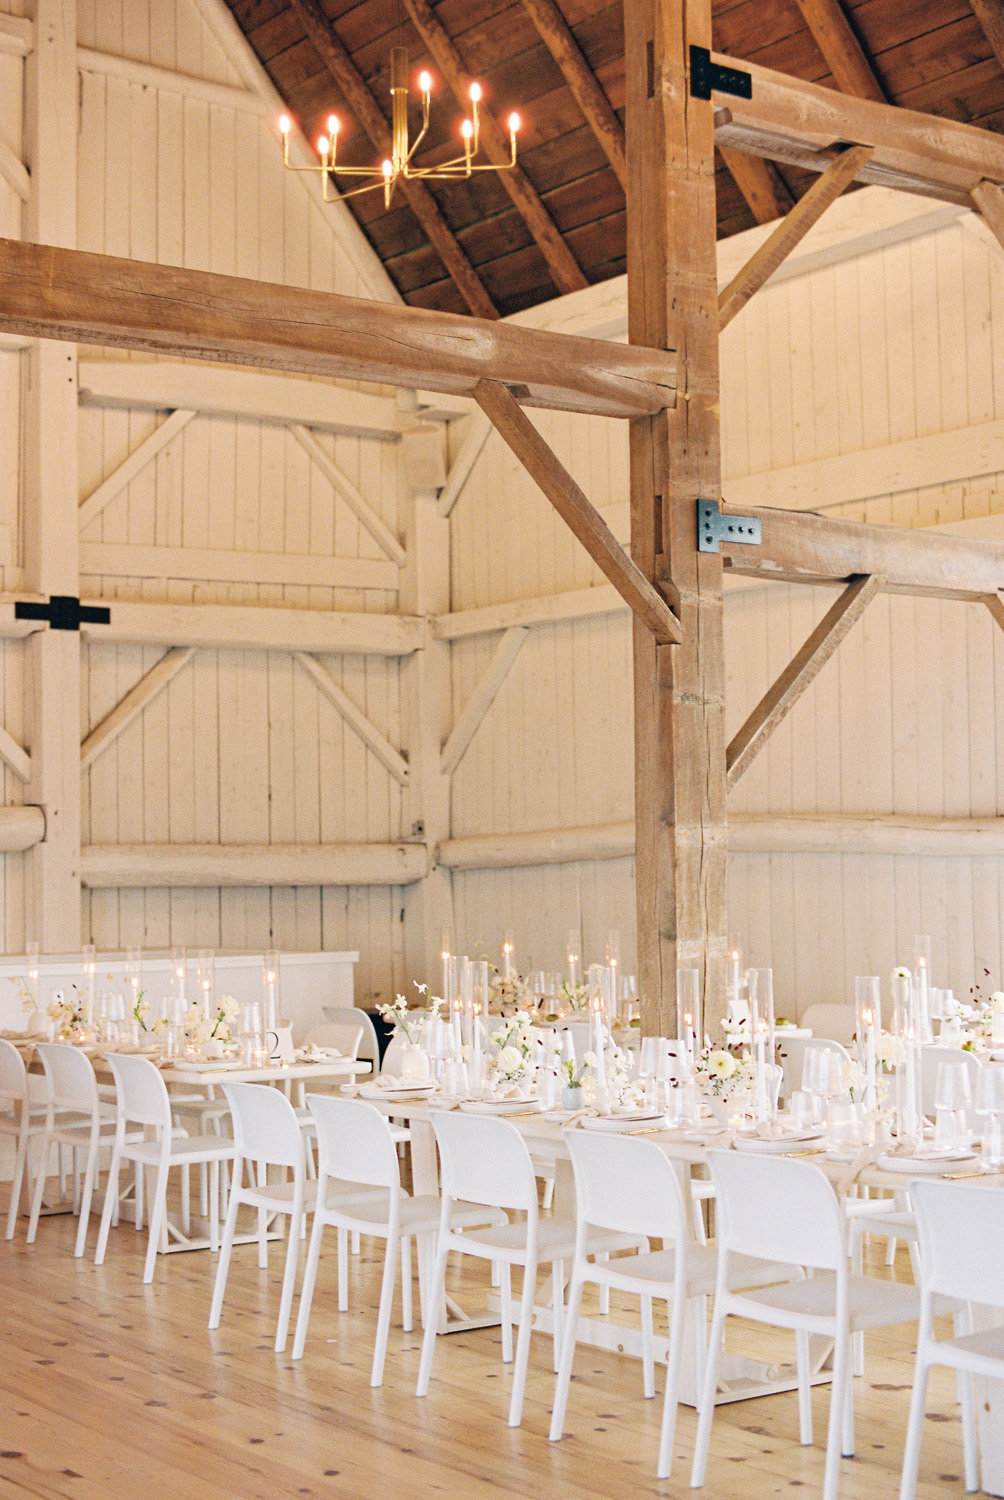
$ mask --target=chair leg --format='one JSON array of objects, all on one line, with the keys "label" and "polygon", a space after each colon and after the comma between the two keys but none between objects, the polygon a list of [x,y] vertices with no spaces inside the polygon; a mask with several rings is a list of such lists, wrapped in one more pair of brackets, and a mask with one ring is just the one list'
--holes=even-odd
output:
[{"label": "chair leg", "polygon": [[[553,1342],[552,1359],[554,1373],[558,1372],[563,1333],[564,1295],[564,1264],[560,1261],[552,1262],[552,1300]],[[532,1319],[532,1307],[528,1313]]]},{"label": "chair leg", "polygon": [[[396,1236],[389,1235],[387,1239],[373,1361],[370,1383],[371,1387],[379,1387],[382,1383],[397,1267],[398,1240]],[[406,1243],[409,1247],[407,1270],[410,1275],[410,1241],[402,1237],[402,1249]],[[402,1262],[402,1277],[406,1268]]]},{"label": "chair leg", "polygon": [[853,1373],[851,1361],[849,1359],[845,1385],[845,1392],[842,1427],[842,1456],[847,1457],[853,1457],[855,1450]]},{"label": "chair leg", "polygon": [[653,1399],[655,1395],[653,1300],[651,1296],[642,1296],[640,1300],[641,1329],[642,1337],[642,1356],[643,1390],[645,1399]]},{"label": "chair leg", "polygon": [[337,1236],[338,1276],[338,1311],[343,1312],[348,1311],[348,1250],[349,1234],[345,1229],[339,1228]]},{"label": "chair leg", "polygon": [[724,1333],[725,1313],[719,1311],[718,1304],[719,1300],[716,1296],[715,1310],[712,1321],[703,1389],[701,1393],[698,1424],[690,1483],[691,1488],[700,1488],[704,1485],[717,1385],[717,1371]]},{"label": "chair leg", "polygon": [[240,1187],[242,1182],[243,1164],[239,1157],[235,1162],[227,1216],[214,1285],[214,1289],[208,1326],[211,1331],[219,1326],[235,1231],[236,1221],[241,1199]]},{"label": "chair leg", "polygon": [[[219,1248],[219,1220],[220,1186],[219,1162],[215,1160],[209,1163],[209,1191],[208,1196],[210,1239],[211,1253],[217,1253]],[[203,1163],[203,1178],[205,1175],[205,1163]]]},{"label": "chair leg", "polygon": [[918,1337],[918,1350],[904,1452],[899,1500],[914,1500],[917,1481],[925,1411],[929,1364],[924,1355],[923,1345],[929,1335],[929,1329],[922,1324]]},{"label": "chair leg", "polygon": [[39,1166],[34,1189],[26,1243],[32,1244],[35,1240],[43,1195],[47,1178],[48,1157],[51,1143],[49,1137],[45,1136],[43,1140]]},{"label": "chair leg", "polygon": [[[258,1269],[267,1269],[268,1261],[267,1235],[268,1215],[266,1208],[259,1207],[257,1214],[258,1236]],[[263,1162],[258,1162],[256,1170],[256,1183],[261,1188],[267,1184],[267,1164]]]},{"label": "chair leg", "polygon": [[156,1174],[149,1216],[148,1245],[144,1269],[144,1285],[153,1281],[162,1231],[165,1224],[167,1209],[166,1203],[169,1171],[169,1163],[165,1160],[159,1164]]},{"label": "chair leg", "polygon": [[188,1236],[191,1232],[191,1181],[190,1166],[187,1162],[182,1164],[181,1173],[182,1213],[181,1221],[183,1233]]},{"label": "chair leg", "polygon": [[28,1132],[26,1123],[19,1135],[18,1146],[13,1178],[11,1184],[11,1195],[6,1227],[5,1239],[13,1239],[26,1172],[28,1141]]},{"label": "chair leg", "polygon": [[[315,1212],[301,1292],[292,1353],[293,1361],[302,1358],[308,1326],[325,1222],[322,1212]],[[339,1241],[345,1231],[339,1230]]]},{"label": "chair leg", "polygon": [[294,1206],[290,1219],[279,1315],[274,1351],[281,1354],[286,1345],[299,1256],[299,1225],[302,1214],[302,1198],[294,1199]]},{"label": "chair leg", "polygon": [[437,1250],[430,1287],[428,1319],[424,1329],[419,1374],[416,1389],[416,1396],[423,1397],[428,1393],[432,1363],[439,1324],[445,1312],[445,1280],[448,1252],[445,1247],[440,1249],[437,1244]]},{"label": "chair leg", "polygon": [[[610,1287],[601,1283],[598,1288],[598,1310],[601,1316],[608,1316],[610,1311]],[[599,1252],[595,1258],[597,1263],[604,1263],[609,1262],[609,1252]]]},{"label": "chair leg", "polygon": [[[863,1231],[852,1219],[850,1229],[850,1254],[852,1275],[859,1276],[863,1273]],[[864,1335],[862,1330],[852,1334],[852,1347],[853,1355],[852,1362],[854,1376],[864,1376]]]},{"label": "chair leg", "polygon": [[105,1257],[114,1208],[118,1198],[121,1155],[116,1142],[112,1156],[106,1186],[106,1193],[100,1225],[94,1264],[97,1266],[102,1265]]},{"label": "chair leg", "polygon": [[678,1384],[684,1334],[684,1317],[686,1302],[682,1286],[670,1309],[670,1339],[667,1362],[667,1371],[660,1439],[657,1473],[658,1480],[668,1479],[671,1474],[675,1431],[678,1408]]},{"label": "chair leg", "polygon": [[521,1311],[513,1376],[513,1384],[508,1421],[509,1428],[519,1427],[521,1423],[523,1400],[528,1362],[530,1340],[536,1284],[537,1264],[533,1259],[524,1266],[521,1291]]},{"label": "chair leg", "polygon": [[800,1443],[804,1446],[811,1446],[813,1442],[813,1429],[810,1376],[810,1349],[808,1332],[800,1331],[796,1333],[796,1351],[798,1390],[799,1424]]},{"label": "chair leg", "polygon": [[500,1286],[502,1357],[504,1363],[511,1363],[513,1359],[511,1269],[510,1263],[504,1263],[501,1267],[501,1282]]},{"label": "chair leg", "polygon": [[845,1330],[839,1330],[835,1341],[823,1492],[822,1500],[837,1500],[839,1478],[844,1409],[847,1397],[848,1368],[849,1364],[849,1336]]},{"label": "chair leg", "polygon": [[75,1258],[81,1258],[84,1253],[89,1225],[90,1209],[96,1175],[99,1146],[98,1140],[94,1138],[88,1151],[80,1203],[80,1215],[74,1253]]},{"label": "chair leg", "polygon": [[413,1273],[412,1258],[412,1242],[410,1236],[401,1236],[401,1276],[402,1298],[402,1320],[403,1332],[413,1332],[413,1318],[412,1277]]},{"label": "chair leg", "polygon": [[[960,1407],[963,1438],[966,1490],[972,1494],[980,1489],[974,1394],[972,1374],[959,1368],[956,1372],[957,1392]],[[953,1320],[953,1334],[957,1338],[973,1334],[972,1306],[967,1305],[955,1313]]]},{"label": "chair leg", "polygon": [[561,1440],[576,1343],[577,1331],[584,1283],[576,1265],[573,1272],[565,1318],[565,1328],[554,1394],[551,1425],[549,1435],[550,1441],[555,1442]]}]

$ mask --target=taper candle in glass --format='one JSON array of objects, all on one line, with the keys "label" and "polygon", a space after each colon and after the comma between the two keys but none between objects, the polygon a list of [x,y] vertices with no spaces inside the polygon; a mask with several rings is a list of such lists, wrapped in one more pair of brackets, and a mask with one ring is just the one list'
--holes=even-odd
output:
[{"label": "taper candle in glass", "polygon": [[590,999],[591,1029],[591,1042],[595,1060],[595,1075],[597,1102],[602,1105],[606,1102],[606,1089],[607,1085],[605,1047],[605,1029],[603,1013],[603,1002],[601,993],[594,993]]},{"label": "taper candle in glass", "polygon": [[84,944],[82,950],[82,969],[84,984],[84,1017],[88,1028],[94,1024],[96,1009],[96,978],[97,966],[96,949],[94,944]]},{"label": "taper candle in glass", "polygon": [[872,1112],[877,1108],[877,1088],[876,1071],[878,1060],[878,1042],[881,1026],[880,980],[878,976],[857,976],[855,982],[857,1058],[864,1076],[864,1103],[867,1111]]},{"label": "taper candle in glass", "polygon": [[929,935],[917,935],[914,939],[914,975],[917,992],[917,1008],[916,1019],[918,1042],[930,1042],[933,1038],[930,1003],[931,961],[931,939]]},{"label": "taper candle in glass", "polygon": [[697,1059],[698,1039],[701,1033],[700,988],[700,974],[697,968],[677,969],[676,982],[677,1010],[677,1035],[681,1048],[679,1056],[688,1076],[694,1073]]},{"label": "taper candle in glass", "polygon": [[33,1012],[37,1013],[39,1009],[39,990],[40,964],[39,960],[40,946],[37,940],[26,941],[25,949],[27,958],[27,980],[33,1008]]},{"label": "taper candle in glass", "polygon": [[129,947],[126,951],[125,980],[126,984],[126,1002],[129,1014],[126,1019],[130,1019],[136,1014],[136,1010],[142,991],[142,949],[138,947]]},{"label": "taper candle in glass", "polygon": [[462,1042],[470,1045],[472,1034],[472,1021],[474,996],[473,963],[469,956],[463,955],[460,962],[459,983],[459,994],[461,1005]]},{"label": "taper candle in glass", "polygon": [[482,1023],[483,1008],[479,999],[475,998],[473,1006],[472,1027],[472,1051],[471,1084],[472,1089],[479,1090],[483,1088],[483,1056]]},{"label": "taper candle in glass", "polygon": [[579,929],[569,929],[567,936],[566,952],[567,972],[568,981],[570,986],[577,986],[581,981],[581,942]]},{"label": "taper candle in glass", "polygon": [[747,1013],[742,1001],[742,989],[743,979],[742,966],[743,956],[741,940],[737,934],[730,945],[727,968],[727,1011],[728,1019],[733,1026],[740,1026],[747,1017]]},{"label": "taper candle in glass", "polygon": [[452,956],[452,933],[447,929],[443,929],[441,946],[442,986],[441,997],[447,1005],[450,1000],[450,961]]},{"label": "taper candle in glass", "polygon": [[276,1031],[279,1021],[280,955],[276,950],[263,954],[264,1030]]},{"label": "taper candle in glass", "polygon": [[172,947],[171,961],[172,985],[174,996],[184,1002],[187,998],[187,974],[188,964],[186,947],[181,946]]},{"label": "taper candle in glass", "polygon": [[917,1016],[917,1002],[910,970],[897,968],[893,975],[893,1030],[896,1040],[896,1123],[898,1143],[911,1148],[917,1148],[922,1142],[923,1118],[921,1094],[920,1051]]},{"label": "taper candle in glass", "polygon": [[197,951],[196,966],[196,978],[198,990],[198,1001],[205,1019],[211,1018],[214,999],[215,981],[215,954],[213,950],[202,949]]},{"label": "taper candle in glass", "polygon": [[514,934],[512,930],[506,930],[503,941],[502,952],[502,977],[510,980],[514,971],[514,957],[515,947]]},{"label": "taper candle in glass", "polygon": [[617,1004],[619,993],[618,979],[620,972],[620,934],[618,929],[610,929],[607,934],[606,947],[606,963],[611,972],[610,993],[607,1006],[607,1016],[609,1024],[613,1025],[616,1019]]},{"label": "taper candle in glass", "polygon": [[771,968],[750,969],[748,977],[750,1028],[754,1053],[754,1116],[758,1123],[772,1118],[773,1112],[774,1025],[773,976]]}]

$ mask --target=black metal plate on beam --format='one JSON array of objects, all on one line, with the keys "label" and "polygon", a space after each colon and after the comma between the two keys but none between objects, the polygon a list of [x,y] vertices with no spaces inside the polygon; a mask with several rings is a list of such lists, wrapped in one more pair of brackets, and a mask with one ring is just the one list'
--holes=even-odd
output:
[{"label": "black metal plate on beam", "polygon": [[110,608],[94,606],[82,606],[79,599],[73,596],[51,596],[48,603],[33,601],[15,601],[15,619],[22,619],[46,621],[52,630],[79,631],[81,623],[110,623]]},{"label": "black metal plate on beam", "polygon": [[729,68],[713,63],[709,49],[690,45],[690,92],[693,97],[710,101],[713,91],[747,99],[752,99],[752,76],[739,69]]},{"label": "black metal plate on beam", "polygon": [[721,540],[748,545],[759,546],[762,540],[761,522],[758,518],[729,515],[723,517],[717,500],[698,500],[698,551],[706,553],[719,553]]}]

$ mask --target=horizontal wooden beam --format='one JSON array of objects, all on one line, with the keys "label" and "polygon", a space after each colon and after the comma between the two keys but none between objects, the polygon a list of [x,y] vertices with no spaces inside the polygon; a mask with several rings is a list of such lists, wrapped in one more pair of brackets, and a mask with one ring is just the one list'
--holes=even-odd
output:
[{"label": "horizontal wooden beam", "polygon": [[524,626],[508,628],[497,646],[488,667],[459,716],[442,750],[441,763],[441,775],[452,775],[489,710],[510,668],[523,645],[528,632]]},{"label": "horizontal wooden beam", "polygon": [[[83,623],[82,633],[92,645],[128,643],[146,645],[164,644],[215,649],[246,649],[330,654],[339,653],[395,657],[409,655],[424,646],[427,636],[427,622],[416,616],[335,612],[276,607],[204,604],[139,603],[113,600],[109,625]],[[27,622],[13,620],[13,601],[0,598],[0,637],[15,632],[25,635]],[[109,601],[84,600],[84,604]]]},{"label": "horizontal wooden beam", "polygon": [[616,613],[627,608],[620,594],[610,584],[573,591],[556,595],[525,599],[432,617],[431,630],[433,639],[450,640],[507,630],[513,626],[530,626],[556,623]]},{"label": "horizontal wooden beam", "polygon": [[480,382],[474,394],[494,426],[603,573],[659,643],[678,643],[681,638],[680,623],[663,597],[654,588],[539,433],[506,387],[493,379]]},{"label": "horizontal wooden beam", "polygon": [[310,654],[298,652],[294,656],[322,693],[400,785],[407,785],[409,778],[408,762],[363,712],[325,668]]},{"label": "horizontal wooden beam", "polygon": [[833,604],[730,742],[726,751],[727,789],[732,788],[837,649],[879,589],[881,580],[873,576],[859,579],[850,584]]},{"label": "horizontal wooden beam", "polygon": [[80,72],[122,79],[140,86],[200,100],[210,105],[265,117],[269,112],[268,101],[257,92],[216,82],[194,75],[138,61],[129,57],[79,46],[76,50],[76,62]]},{"label": "horizontal wooden beam", "polygon": [[0,807],[0,853],[21,852],[41,842],[45,836],[46,825],[43,810],[35,805]]},{"label": "horizontal wooden beam", "polygon": [[849,581],[863,574],[881,575],[883,592],[915,594],[982,602],[984,596],[1004,587],[1004,543],[955,537],[940,532],[870,525],[799,512],[767,508],[723,509],[723,515],[751,515],[762,523],[762,545],[744,546],[723,540],[726,574],[789,582]]},{"label": "horizontal wooden beam", "polygon": [[425,877],[429,862],[425,846],[420,843],[367,843],[315,845],[164,845],[90,845],[81,850],[81,883],[88,888],[211,888],[281,886],[394,886],[410,884]]},{"label": "horizontal wooden beam", "polygon": [[301,554],[241,551],[210,548],[160,547],[125,543],[80,542],[80,574],[140,578],[373,589],[395,592],[399,583],[398,565],[382,559],[318,556]]},{"label": "horizontal wooden beam", "polygon": [[113,359],[79,361],[78,387],[81,404],[116,408],[166,410],[189,407],[201,414],[235,416],[285,426],[298,422],[312,429],[397,440],[409,420],[392,397],[378,396],[328,383],[236,367],[159,360],[144,362]]},{"label": "horizontal wooden beam", "polygon": [[113,743],[129,724],[140,715],[148,704],[166,687],[194,655],[192,647],[170,649],[138,682],[85,738],[81,745],[81,770],[85,769]]},{"label": "horizontal wooden beam", "polygon": [[[848,145],[871,145],[873,157],[859,169],[856,181],[875,183],[969,206],[971,190],[982,180],[1004,183],[1004,141],[1000,134],[951,120],[847,95],[745,61],[739,66],[752,77],[752,97],[748,100],[716,93],[716,143],[815,171],[822,171]],[[735,69],[736,59],[712,54],[713,62]]]},{"label": "horizontal wooden beam", "polygon": [[859,169],[872,155],[869,147],[851,147],[834,160],[792,208],[766,241],[759,247],[719,296],[719,328],[723,329],[750,299],[768,280],[855,177]]},{"label": "horizontal wooden beam", "polygon": [[0,328],[16,333],[341,378],[470,394],[485,377],[516,385],[525,404],[620,417],[648,416],[675,404],[675,355],[671,352],[611,344],[521,328],[516,325],[166,266],[0,239]]},{"label": "horizontal wooden beam", "polygon": [[192,409],[176,409],[103,481],[80,503],[78,511],[79,526],[83,531],[104,509],[196,415]]},{"label": "horizontal wooden beam", "polygon": [[292,424],[289,430],[323,475],[353,512],[387,557],[398,567],[403,567],[406,560],[404,547],[357,487],[339,468],[308,428],[300,424]]},{"label": "horizontal wooden beam", "polygon": [[[730,814],[728,818],[728,845],[730,855],[860,855],[930,858],[1004,857],[1004,818],[952,818],[912,815],[788,814]],[[635,831],[631,821],[567,829],[534,831],[512,834],[481,834],[445,841],[438,847],[438,864],[457,871],[529,867],[634,857]]]}]

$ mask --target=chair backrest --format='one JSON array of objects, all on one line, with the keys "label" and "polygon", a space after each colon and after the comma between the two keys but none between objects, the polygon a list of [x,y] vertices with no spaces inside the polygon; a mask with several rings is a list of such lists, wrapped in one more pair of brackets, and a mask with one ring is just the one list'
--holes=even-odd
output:
[{"label": "chair backrest", "polygon": [[372,1063],[374,1074],[379,1071],[380,1054],[379,1042],[374,1024],[368,1013],[355,1006],[323,1006],[322,1012],[327,1022],[338,1024],[359,1024],[362,1028],[362,1037],[354,1056]]},{"label": "chair backrest", "polygon": [[346,1023],[334,1023],[325,1021],[311,1025],[304,1034],[302,1045],[333,1048],[346,1058],[356,1058],[364,1032],[362,1025],[356,1022]]},{"label": "chair backrest", "polygon": [[776,1059],[782,1070],[781,1096],[787,1098],[793,1090],[802,1088],[806,1054],[811,1050],[825,1050],[834,1052],[847,1062],[851,1061],[849,1054],[839,1042],[826,1038],[787,1038],[782,1031],[777,1034]]},{"label": "chair backrest", "polygon": [[125,1120],[145,1125],[160,1127],[170,1135],[172,1125],[171,1106],[165,1082],[156,1066],[146,1057],[124,1054],[110,1054],[107,1059],[116,1083],[119,1115]]},{"label": "chair backrest", "polygon": [[[955,1047],[930,1044],[920,1048],[922,1110],[924,1114],[933,1116],[936,1111],[936,1095],[939,1066],[943,1063],[963,1063],[968,1069],[972,1097],[975,1102],[979,1074],[982,1065],[974,1054]],[[970,1112],[970,1124],[974,1124],[974,1118]]]},{"label": "chair backrest", "polygon": [[847,1257],[844,1226],[835,1192],[822,1171],[813,1164],[788,1158],[735,1151],[708,1151],[708,1162],[718,1201],[718,1248],[799,1266],[847,1272]]},{"label": "chair backrest", "polygon": [[316,1123],[319,1152],[319,1175],[354,1183],[396,1189],[400,1187],[400,1171],[397,1150],[386,1118],[375,1106],[365,1101],[339,1098],[328,1095],[308,1095],[306,1100]]},{"label": "chair backrest", "polygon": [[846,1047],[852,1043],[856,1027],[856,1008],[850,1004],[819,1003],[808,1007],[801,1018],[800,1025],[813,1031],[814,1038],[832,1039]]},{"label": "chair backrest", "polygon": [[910,1190],[918,1221],[922,1285],[925,1291],[999,1308],[1004,1306],[1004,1192],[987,1184],[978,1185],[930,1180],[910,1182]]},{"label": "chair backrest", "polygon": [[442,1192],[444,1197],[505,1209],[520,1210],[535,1218],[538,1210],[536,1180],[527,1146],[515,1126],[502,1118],[449,1112],[432,1114],[432,1121],[440,1151]]},{"label": "chair backrest", "polygon": [[674,1166],[654,1142],[572,1128],[564,1134],[574,1170],[578,1218],[592,1227],[678,1242],[687,1240],[686,1213],[680,1184]]},{"label": "chair backrest", "polygon": [[38,1043],[37,1048],[48,1082],[50,1103],[57,1109],[68,1109],[93,1115],[98,1109],[99,1100],[93,1067],[89,1058],[84,1052],[67,1043]]},{"label": "chair backrest", "polygon": [[282,1091],[267,1084],[234,1082],[222,1084],[231,1110],[236,1154],[248,1160],[287,1166],[300,1171],[304,1165],[304,1147],[299,1123],[292,1105]]},{"label": "chair backrest", "polygon": [[28,1097],[28,1079],[24,1062],[16,1046],[10,1041],[0,1038],[0,1100],[18,1104],[26,1102]]}]

